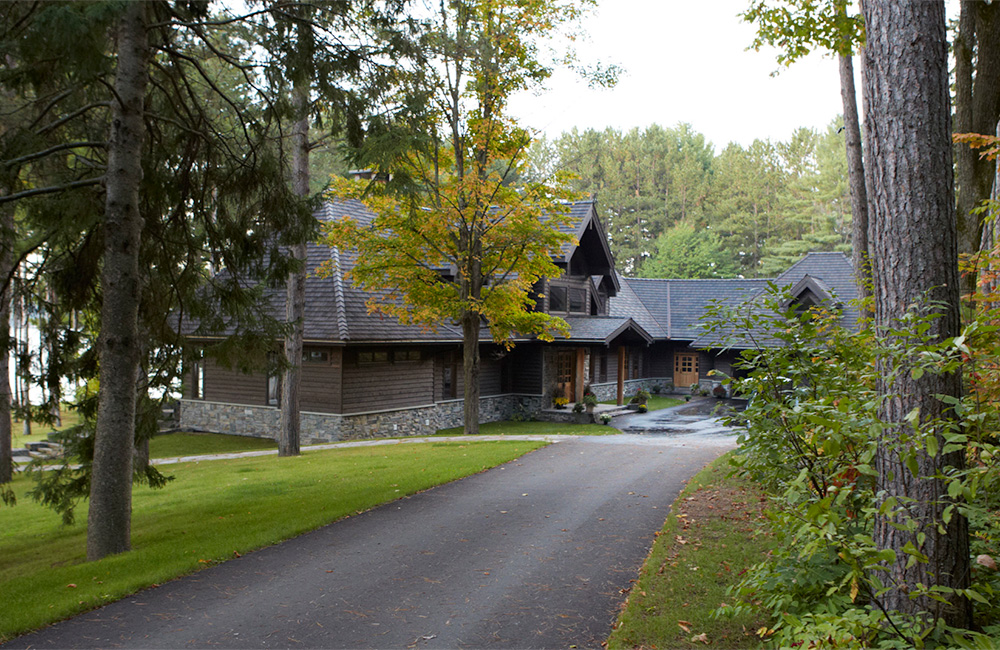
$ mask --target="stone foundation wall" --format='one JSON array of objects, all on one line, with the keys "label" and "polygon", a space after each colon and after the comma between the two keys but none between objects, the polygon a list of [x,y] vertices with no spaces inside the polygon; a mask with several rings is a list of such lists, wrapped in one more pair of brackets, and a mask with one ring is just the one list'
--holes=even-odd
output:
[{"label": "stone foundation wall", "polygon": [[[644,388],[653,395],[652,387],[657,384],[661,386],[661,394],[668,393],[673,390],[673,383],[672,379],[664,378],[647,378],[628,380],[624,381],[624,393],[626,403],[640,388]],[[613,382],[599,383],[589,385],[592,391],[597,397],[599,401],[609,401],[617,399],[617,383]]]},{"label": "stone foundation wall", "polygon": [[[301,412],[301,444],[312,444],[342,440],[431,435],[440,429],[461,426],[463,422],[463,400],[451,400],[431,405],[344,415],[327,413]],[[197,400],[180,400],[179,429],[276,439],[280,424],[280,410],[275,407],[241,405]],[[516,416],[529,417],[542,409],[543,397],[536,395],[504,395],[481,397],[480,402],[480,422],[489,422],[509,419]]]}]

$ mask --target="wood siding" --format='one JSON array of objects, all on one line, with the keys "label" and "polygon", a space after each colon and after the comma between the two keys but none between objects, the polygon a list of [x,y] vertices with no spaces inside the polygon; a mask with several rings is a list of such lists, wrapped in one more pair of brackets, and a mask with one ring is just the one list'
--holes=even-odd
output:
[{"label": "wood siding", "polygon": [[[329,353],[329,360],[325,362],[303,362],[301,376],[300,393],[301,411],[332,413],[341,413],[342,404],[341,389],[343,352],[341,348],[321,348]],[[307,349],[320,349],[311,347]]]},{"label": "wood siding", "polygon": [[433,400],[433,373],[435,364],[426,352],[419,361],[360,363],[351,359],[350,353],[343,365],[343,392],[342,413],[350,413],[372,411],[431,404]]},{"label": "wood siding", "polygon": [[513,392],[538,395],[543,393],[543,349],[541,345],[535,344],[523,344],[515,347],[510,357]]},{"label": "wood siding", "polygon": [[650,358],[649,371],[649,377],[671,377],[673,372],[673,346],[668,343],[655,343],[650,347],[649,360]]},{"label": "wood siding", "polygon": [[208,401],[253,405],[266,405],[266,377],[264,373],[245,374],[235,370],[230,370],[220,366],[212,359],[205,359],[204,384],[204,399]]}]

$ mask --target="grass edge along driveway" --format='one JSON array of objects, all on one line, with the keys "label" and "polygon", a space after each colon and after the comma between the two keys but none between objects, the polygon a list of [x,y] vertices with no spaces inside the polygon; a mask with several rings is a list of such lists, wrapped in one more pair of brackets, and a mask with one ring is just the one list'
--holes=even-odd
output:
[{"label": "grass edge along driveway", "polygon": [[176,478],[160,491],[137,485],[133,490],[132,551],[91,563],[85,562],[86,501],[78,505],[76,524],[63,527],[59,515],[31,501],[24,493],[33,485],[28,477],[18,476],[13,485],[19,497],[17,506],[0,508],[0,530],[4,531],[0,552],[0,584],[4,584],[4,605],[0,613],[0,642],[205,567],[284,540],[365,510],[508,462],[547,444],[542,442],[445,442],[425,444],[351,448],[309,452],[297,457],[281,458],[274,456],[220,460],[171,466],[168,473]]}]

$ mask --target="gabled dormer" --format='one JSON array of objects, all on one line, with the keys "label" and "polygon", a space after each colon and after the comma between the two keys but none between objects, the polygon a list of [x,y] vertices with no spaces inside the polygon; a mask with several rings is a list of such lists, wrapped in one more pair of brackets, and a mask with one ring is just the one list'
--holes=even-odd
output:
[{"label": "gabled dormer", "polygon": [[791,298],[782,306],[786,308],[791,307],[801,310],[805,310],[815,306],[826,305],[841,307],[840,303],[833,303],[833,294],[829,287],[820,279],[807,274],[800,279],[790,290]]},{"label": "gabled dormer", "polygon": [[561,277],[547,281],[546,286],[539,291],[546,297],[540,304],[547,313],[563,316],[576,315],[588,315],[599,316],[608,314],[609,299],[617,294],[620,288],[605,230],[597,214],[595,201],[579,201],[571,206],[569,222],[560,228],[565,232],[573,234],[575,241],[564,245],[560,255],[552,260],[564,271]]}]

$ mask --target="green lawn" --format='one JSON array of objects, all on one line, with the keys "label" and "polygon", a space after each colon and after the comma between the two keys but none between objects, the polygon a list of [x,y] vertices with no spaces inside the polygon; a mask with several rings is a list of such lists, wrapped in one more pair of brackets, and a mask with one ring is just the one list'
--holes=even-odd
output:
[{"label": "green lawn", "polygon": [[[671,397],[656,395],[652,395],[647,403],[648,411],[657,410],[672,407],[684,403],[684,400]],[[603,404],[607,404],[614,405],[618,403],[614,400],[601,402]]]},{"label": "green lawn", "polygon": [[[230,435],[184,432],[157,435],[150,442],[150,458],[159,458],[212,454],[232,453],[277,448],[276,440]],[[55,427],[33,423],[32,433],[29,437],[21,435],[22,430],[21,421],[14,421],[12,447],[16,448],[23,447],[29,442],[46,440],[48,433],[76,425],[79,421],[78,415],[70,409],[63,409],[62,414],[62,426]]]},{"label": "green lawn", "polygon": [[285,458],[270,456],[173,465],[166,473],[176,478],[160,491],[136,485],[133,495],[132,551],[91,563],[85,562],[85,503],[79,506],[77,524],[62,526],[59,515],[31,501],[24,493],[32,484],[29,477],[19,475],[12,484],[18,496],[17,506],[0,508],[0,579],[4,601],[0,613],[0,643],[13,636],[104,604],[146,587],[302,533],[375,506],[507,462],[545,444],[535,442],[444,442],[326,450]]},{"label": "green lawn", "polygon": [[744,648],[759,647],[760,641],[754,633],[769,620],[766,616],[716,617],[713,612],[727,601],[726,589],[735,582],[747,567],[763,560],[774,544],[763,522],[764,496],[753,482],[728,476],[729,468],[727,455],[715,461],[694,477],[672,506],[670,515],[661,531],[608,641],[609,650],[636,648],[673,648],[677,647]]},{"label": "green lawn", "polygon": [[[499,421],[501,422],[480,423],[480,435],[608,435],[622,433],[617,429],[608,425],[596,424],[577,424],[531,421]],[[463,434],[463,427],[450,428],[438,430],[435,435],[454,436]]]},{"label": "green lawn", "polygon": [[12,424],[12,447],[17,448],[24,447],[27,442],[34,442],[46,440],[49,433],[77,425],[79,422],[79,417],[75,411],[64,407],[61,411],[61,426],[56,427],[32,422],[32,432],[30,436],[22,436],[23,427],[21,420],[14,420]]},{"label": "green lawn", "polygon": [[163,458],[211,454],[219,454],[261,450],[277,448],[277,442],[271,439],[217,434],[179,432],[159,435],[150,440],[150,458]]}]

